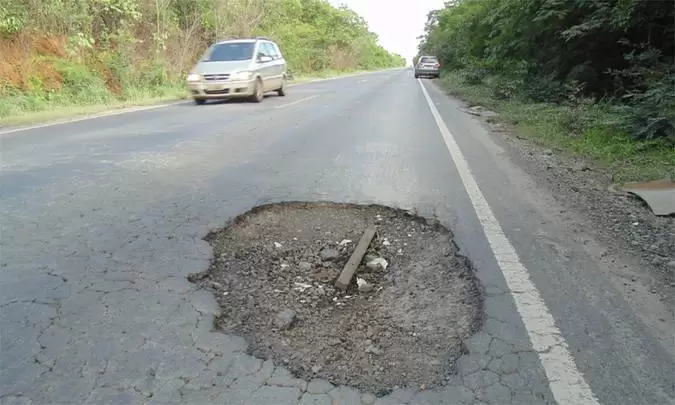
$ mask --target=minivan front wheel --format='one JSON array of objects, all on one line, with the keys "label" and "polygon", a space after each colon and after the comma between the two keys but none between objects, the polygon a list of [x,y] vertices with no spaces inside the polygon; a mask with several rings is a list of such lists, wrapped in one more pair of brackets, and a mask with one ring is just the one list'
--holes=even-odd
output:
[{"label": "minivan front wheel", "polygon": [[263,86],[262,80],[259,78],[257,78],[254,87],[254,93],[252,97],[251,96],[251,101],[258,103],[262,101],[264,97]]}]

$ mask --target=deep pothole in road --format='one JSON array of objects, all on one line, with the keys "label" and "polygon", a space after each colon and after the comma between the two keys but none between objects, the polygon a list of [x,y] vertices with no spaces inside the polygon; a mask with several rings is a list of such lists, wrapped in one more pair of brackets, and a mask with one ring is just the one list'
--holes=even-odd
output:
[{"label": "deep pothole in road", "polygon": [[[235,218],[224,228],[210,234],[206,238],[215,248],[211,266],[206,272],[189,276],[190,280],[214,291],[222,311],[216,322],[217,329],[245,337],[250,343],[250,354],[286,366],[297,376],[305,379],[324,378],[335,384],[344,384],[382,395],[397,387],[428,389],[443,385],[454,371],[454,364],[462,353],[462,342],[478,329],[482,321],[482,298],[470,262],[459,254],[450,231],[439,224],[404,211],[383,206],[328,203],[283,203],[260,206]],[[376,233],[346,291],[335,288],[335,282],[358,245],[365,228],[376,227]]]}]

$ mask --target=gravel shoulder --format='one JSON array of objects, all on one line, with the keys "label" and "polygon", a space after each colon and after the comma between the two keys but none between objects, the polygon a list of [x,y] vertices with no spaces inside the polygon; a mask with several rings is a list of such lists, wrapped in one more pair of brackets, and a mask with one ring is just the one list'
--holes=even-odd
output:
[{"label": "gravel shoulder", "polygon": [[587,235],[590,243],[597,241],[598,259],[609,263],[614,269],[613,274],[630,294],[655,294],[664,305],[671,308],[675,307],[675,217],[656,216],[642,200],[635,196],[617,190],[612,173],[591,161],[556,150],[543,147],[518,134],[517,130],[499,120],[497,115],[489,111],[485,113],[481,111],[480,118],[497,143],[506,150],[511,161],[528,174],[537,187],[549,193],[564,210],[561,215],[567,219],[570,231]]}]

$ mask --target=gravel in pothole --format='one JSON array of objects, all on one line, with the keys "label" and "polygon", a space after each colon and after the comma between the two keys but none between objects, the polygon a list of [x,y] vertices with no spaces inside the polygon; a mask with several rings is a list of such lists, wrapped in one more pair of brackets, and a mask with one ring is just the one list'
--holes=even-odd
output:
[{"label": "gravel in pothole", "polygon": [[[213,291],[223,311],[215,325],[222,331],[243,336],[251,343],[251,354],[283,364],[301,378],[324,378],[336,384],[345,384],[382,395],[397,387],[424,389],[442,385],[454,371],[454,363],[462,353],[462,342],[478,329],[482,320],[482,301],[478,285],[468,260],[459,254],[450,231],[438,224],[396,209],[373,205],[365,206],[330,203],[282,203],[258,207],[234,219],[223,229],[210,234],[206,239],[214,246],[214,257],[210,269],[204,273],[191,275],[190,279]],[[377,233],[346,292],[334,289],[335,282],[368,225],[377,225]]]}]

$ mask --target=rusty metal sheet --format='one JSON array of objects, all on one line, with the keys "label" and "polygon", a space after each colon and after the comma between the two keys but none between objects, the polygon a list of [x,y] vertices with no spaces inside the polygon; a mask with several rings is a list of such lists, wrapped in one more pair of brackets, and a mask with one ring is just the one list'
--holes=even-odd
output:
[{"label": "rusty metal sheet", "polygon": [[675,215],[675,183],[668,179],[645,182],[627,183],[622,188],[622,190],[638,196],[645,201],[655,215],[662,216]]}]

